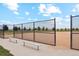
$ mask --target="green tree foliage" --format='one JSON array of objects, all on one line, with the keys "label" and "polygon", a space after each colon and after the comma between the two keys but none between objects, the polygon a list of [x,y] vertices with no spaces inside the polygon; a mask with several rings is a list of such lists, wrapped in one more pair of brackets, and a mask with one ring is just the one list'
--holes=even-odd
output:
[{"label": "green tree foliage", "polygon": [[52,31],[56,30],[54,29],[56,28],[52,28]]},{"label": "green tree foliage", "polygon": [[60,31],[58,28],[57,31]]},{"label": "green tree foliage", "polygon": [[39,30],[36,28],[32,29],[35,30]]},{"label": "green tree foliage", "polygon": [[55,30],[59,31],[70,31],[70,29],[68,28],[62,28],[58,29]]},{"label": "green tree foliage", "polygon": [[41,29],[40,27],[37,28],[39,32]]},{"label": "green tree foliage", "polygon": [[48,28],[46,28],[46,31],[48,31]]},{"label": "green tree foliage", "polygon": [[7,25],[3,25],[3,30],[5,31],[9,30]]},{"label": "green tree foliage", "polygon": [[73,27],[72,30],[75,30]]},{"label": "green tree foliage", "polygon": [[31,28],[29,28],[28,31],[31,31]]},{"label": "green tree foliage", "polygon": [[67,30],[68,31],[70,31],[69,27]]},{"label": "green tree foliage", "polygon": [[64,31],[68,31],[67,27],[66,29],[65,27]]},{"label": "green tree foliage", "polygon": [[72,28],[73,31],[79,31],[79,28]]},{"label": "green tree foliage", "polygon": [[13,26],[13,30],[16,31],[19,29],[15,26],[14,28]]},{"label": "green tree foliage", "polygon": [[25,26],[23,30],[26,30],[26,28]]},{"label": "green tree foliage", "polygon": [[43,32],[45,29],[45,27],[43,27],[42,30]]},{"label": "green tree foliage", "polygon": [[63,27],[62,29],[61,27],[60,31],[64,31]]},{"label": "green tree foliage", "polygon": [[20,27],[18,27],[18,30],[20,30]]},{"label": "green tree foliage", "polygon": [[79,29],[77,28],[74,30],[78,31]]}]

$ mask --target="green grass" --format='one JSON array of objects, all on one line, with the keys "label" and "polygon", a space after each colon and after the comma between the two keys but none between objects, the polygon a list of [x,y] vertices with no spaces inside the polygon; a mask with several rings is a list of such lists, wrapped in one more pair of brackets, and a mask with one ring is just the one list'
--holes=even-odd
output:
[{"label": "green grass", "polygon": [[13,56],[9,51],[5,49],[1,46],[0,47],[0,56]]}]

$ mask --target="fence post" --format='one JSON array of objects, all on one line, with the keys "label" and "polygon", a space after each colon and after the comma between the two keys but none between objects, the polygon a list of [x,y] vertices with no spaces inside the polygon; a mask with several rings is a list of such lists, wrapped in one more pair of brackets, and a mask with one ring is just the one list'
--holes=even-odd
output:
[{"label": "fence post", "polygon": [[33,22],[33,41],[35,41],[35,22]]},{"label": "fence post", "polygon": [[15,25],[13,25],[13,36],[15,39],[15,28],[14,30]]},{"label": "fence post", "polygon": [[56,46],[56,18],[54,18],[54,46]]},{"label": "fence post", "polygon": [[23,46],[25,46],[25,42],[23,42]]},{"label": "fence post", "polygon": [[70,17],[70,33],[71,31],[70,36],[70,47],[72,50],[72,14]]},{"label": "fence post", "polygon": [[3,26],[3,40],[5,35],[4,34],[4,23]]},{"label": "fence post", "polygon": [[21,29],[22,27],[21,31],[22,37],[23,40],[23,24],[21,24]]}]

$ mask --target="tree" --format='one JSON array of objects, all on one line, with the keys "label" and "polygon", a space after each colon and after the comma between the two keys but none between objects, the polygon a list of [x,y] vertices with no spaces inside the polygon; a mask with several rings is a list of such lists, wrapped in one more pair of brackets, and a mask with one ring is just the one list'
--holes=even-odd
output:
[{"label": "tree", "polygon": [[8,26],[7,25],[3,25],[3,30],[6,31],[8,30]]},{"label": "tree", "polygon": [[26,30],[26,28],[25,26],[23,30]]},{"label": "tree", "polygon": [[38,31],[42,30],[40,29],[42,28],[38,27]]},{"label": "tree", "polygon": [[59,29],[56,30],[59,31]]},{"label": "tree", "polygon": [[13,26],[13,30],[16,31],[19,29],[15,26],[14,28]]},{"label": "tree", "polygon": [[33,30],[37,30],[37,28],[33,28]]},{"label": "tree", "polygon": [[75,29],[76,28],[72,28],[73,32]]},{"label": "tree", "polygon": [[69,29],[65,28],[64,31],[67,31]]},{"label": "tree", "polygon": [[42,30],[43,32],[45,29],[45,27],[43,27]]},{"label": "tree", "polygon": [[70,31],[69,27],[68,30],[69,31]]},{"label": "tree", "polygon": [[61,28],[60,31],[63,31],[65,29]]},{"label": "tree", "polygon": [[27,29],[30,31],[31,31],[31,28]]},{"label": "tree", "polygon": [[20,27],[18,27],[18,30],[20,30]]},{"label": "tree", "polygon": [[48,28],[46,28],[46,31],[48,31]]},{"label": "tree", "polygon": [[74,30],[78,31],[79,29],[77,28]]},{"label": "tree", "polygon": [[56,30],[54,29],[56,28],[52,28],[52,31]]}]

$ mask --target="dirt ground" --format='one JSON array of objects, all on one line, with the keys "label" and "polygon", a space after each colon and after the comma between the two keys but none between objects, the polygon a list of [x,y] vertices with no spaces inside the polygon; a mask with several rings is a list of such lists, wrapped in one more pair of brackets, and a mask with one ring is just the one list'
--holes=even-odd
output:
[{"label": "dirt ground", "polygon": [[[58,46],[66,48],[70,48],[70,32],[56,32],[56,46]],[[54,44],[55,40],[54,42],[54,34],[50,34],[40,33],[35,33],[35,41],[36,41],[49,44]],[[28,40],[33,40],[33,33],[24,33],[23,35],[23,39]],[[21,38],[21,34],[17,34],[16,37]]]},{"label": "dirt ground", "polygon": [[70,48],[70,32],[57,32],[56,35],[56,42],[57,46],[66,48]]},{"label": "dirt ground", "polygon": [[[35,41],[48,44],[54,44],[54,34],[50,34],[42,33],[35,33]],[[23,35],[23,39],[28,40],[33,40],[33,36],[34,38],[33,33],[24,33]],[[16,37],[21,38],[21,34],[17,34]]]},{"label": "dirt ground", "polygon": [[74,48],[79,49],[79,34],[72,34],[72,48]]},{"label": "dirt ground", "polygon": [[[70,48],[70,32],[56,32],[56,46],[65,47],[66,48]],[[44,43],[49,44],[54,44],[55,40],[54,42],[54,34],[50,34],[42,33],[35,33],[35,41]],[[23,35],[23,39],[28,40],[32,40],[33,42],[33,33],[24,33]],[[20,34],[16,34],[15,37],[20,38],[21,38],[22,35]],[[8,36],[6,34],[6,38],[7,37],[12,37],[12,35],[8,35]]]}]

